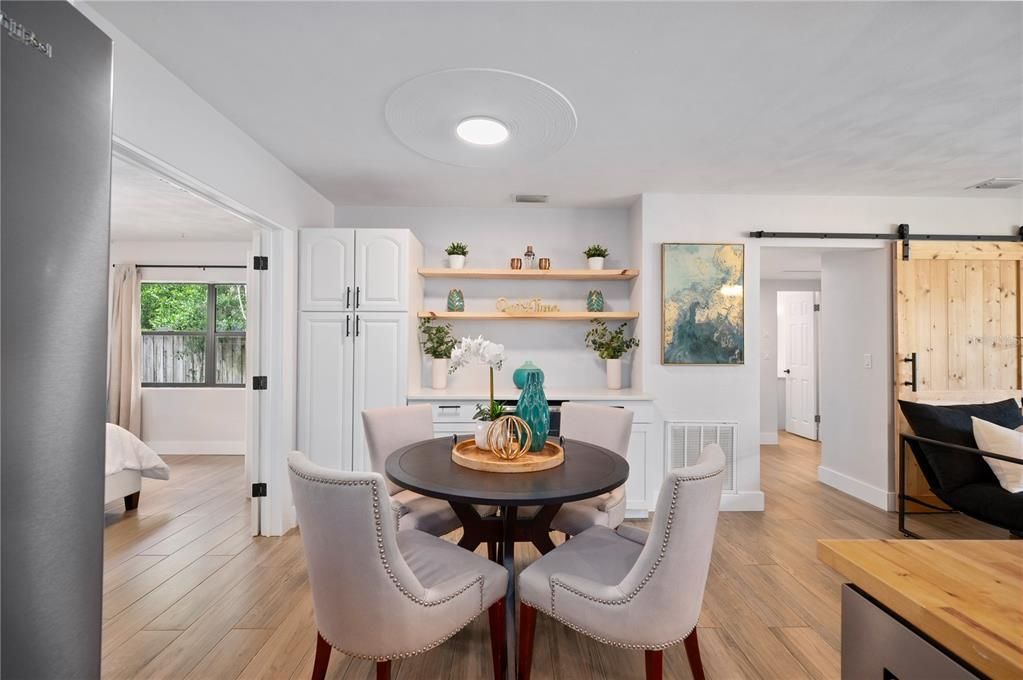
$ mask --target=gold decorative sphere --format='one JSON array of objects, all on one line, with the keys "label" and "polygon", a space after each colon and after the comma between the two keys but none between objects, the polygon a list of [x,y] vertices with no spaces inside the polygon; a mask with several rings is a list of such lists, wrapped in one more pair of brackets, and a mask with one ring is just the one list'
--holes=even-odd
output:
[{"label": "gold decorative sphere", "polygon": [[530,450],[532,435],[528,424],[519,417],[512,415],[503,415],[493,422],[487,432],[487,444],[492,452],[502,459],[513,460],[525,454]]}]

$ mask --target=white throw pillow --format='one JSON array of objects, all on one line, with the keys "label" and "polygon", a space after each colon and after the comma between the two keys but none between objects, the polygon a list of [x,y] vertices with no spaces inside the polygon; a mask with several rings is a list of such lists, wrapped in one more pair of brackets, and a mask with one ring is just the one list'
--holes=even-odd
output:
[{"label": "white throw pillow", "polygon": [[[1006,428],[987,421],[972,417],[973,432],[979,449],[1023,460],[1023,431]],[[1023,465],[986,457],[986,461],[998,479],[1002,487],[1013,493],[1023,492]]]}]

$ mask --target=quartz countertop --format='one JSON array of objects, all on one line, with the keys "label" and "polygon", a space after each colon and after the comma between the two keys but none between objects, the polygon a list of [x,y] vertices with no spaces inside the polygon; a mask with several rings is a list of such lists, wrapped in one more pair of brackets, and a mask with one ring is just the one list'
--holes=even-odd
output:
[{"label": "quartz countertop", "polygon": [[[631,388],[612,390],[604,388],[573,388],[545,387],[544,390],[548,400],[575,401],[653,401],[652,395]],[[409,389],[407,397],[408,401],[485,401],[490,399],[486,389],[472,389],[458,388],[439,390],[428,388]],[[521,390],[513,389],[496,389],[494,398],[499,401],[511,401],[518,400]]]}]

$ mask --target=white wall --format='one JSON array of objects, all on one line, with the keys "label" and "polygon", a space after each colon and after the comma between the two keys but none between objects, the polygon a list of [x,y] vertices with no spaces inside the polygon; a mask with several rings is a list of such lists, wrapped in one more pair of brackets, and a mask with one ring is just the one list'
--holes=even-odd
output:
[{"label": "white wall", "polygon": [[[847,253],[826,253],[822,255],[822,304],[820,319],[821,365],[821,391],[820,400],[822,449],[818,476],[821,481],[883,509],[892,509],[890,452],[892,440],[891,297],[891,252],[887,247],[870,251],[855,251]],[[864,354],[872,354],[872,369],[864,368]]]},{"label": "white wall", "polygon": [[[525,206],[491,209],[449,208],[337,207],[335,222],[338,227],[377,228],[409,228],[424,245],[424,266],[446,267],[445,247],[452,241],[463,241],[470,247],[466,267],[507,267],[510,257],[521,257],[528,245],[532,245],[538,257],[550,257],[554,268],[585,268],[584,248],[593,243],[605,244],[612,252],[605,267],[633,267],[627,209],[578,209]],[[455,335],[478,335],[505,344],[507,356],[505,368],[494,376],[498,388],[512,389],[512,371],[528,359],[545,370],[545,385],[566,388],[601,387],[606,384],[604,365],[591,351],[585,349],[583,338],[590,325],[582,322],[517,321],[458,321],[453,323]],[[426,279],[424,291],[426,309],[445,309],[448,291],[454,286],[463,290],[467,310],[494,311],[497,297],[512,299],[542,297],[545,302],[559,304],[562,310],[585,309],[586,293],[593,287],[603,291],[607,310],[629,310],[630,283],[626,282],[604,282],[588,285],[578,282]],[[484,389],[489,375],[481,366],[462,369],[449,378],[449,389]],[[423,361],[423,377],[429,382],[431,368]]]},{"label": "white wall", "polygon": [[114,40],[114,136],[209,186],[274,223],[289,229],[307,226],[329,226],[333,217],[333,205],[308,184],[225,117],[88,5],[76,3],[76,7]]},{"label": "white wall", "polygon": [[[191,388],[161,387],[142,389],[142,439],[159,453],[243,454],[245,450],[245,408],[246,390],[239,388]],[[143,241],[113,241],[111,245],[111,263],[204,265],[246,265],[249,242]],[[140,272],[144,280],[222,282],[246,282],[246,269],[187,269],[143,268]]]},{"label": "white wall", "polygon": [[776,444],[778,440],[778,429],[784,429],[784,379],[779,377],[777,372],[778,350],[778,324],[777,293],[781,291],[807,291],[820,290],[820,280],[766,280],[761,280],[760,306],[762,311],[761,318],[760,421],[761,425],[760,444]]}]

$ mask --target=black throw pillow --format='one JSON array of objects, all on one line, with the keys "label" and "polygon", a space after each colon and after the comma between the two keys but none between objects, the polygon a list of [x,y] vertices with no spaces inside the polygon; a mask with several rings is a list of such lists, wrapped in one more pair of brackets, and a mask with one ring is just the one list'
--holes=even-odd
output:
[{"label": "black throw pillow", "polygon": [[[1013,398],[993,403],[938,406],[900,400],[899,404],[909,424],[917,436],[969,447],[976,448],[977,444],[973,434],[971,416],[1011,429],[1023,426],[1023,416],[1017,403]],[[934,491],[951,491],[970,483],[997,483],[997,479],[984,459],[978,455],[950,450],[932,445],[923,444],[913,448],[925,458],[926,464],[921,466],[932,487],[936,481],[938,488]],[[925,470],[929,463],[930,470]]]}]

